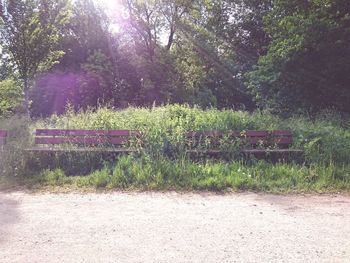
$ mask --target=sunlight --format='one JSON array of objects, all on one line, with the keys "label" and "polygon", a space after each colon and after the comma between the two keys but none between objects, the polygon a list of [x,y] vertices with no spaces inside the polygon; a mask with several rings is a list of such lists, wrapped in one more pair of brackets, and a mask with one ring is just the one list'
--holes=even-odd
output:
[{"label": "sunlight", "polygon": [[95,0],[96,2],[102,6],[107,9],[108,12],[112,12],[119,11],[122,9],[122,4],[121,6],[120,0]]},{"label": "sunlight", "polygon": [[109,29],[111,30],[109,31],[113,33],[117,33],[119,32],[121,27],[120,23],[122,23],[121,21],[128,18],[128,15],[123,6],[121,2],[121,0],[94,0],[97,4],[99,6],[103,9],[109,18],[111,22]]}]

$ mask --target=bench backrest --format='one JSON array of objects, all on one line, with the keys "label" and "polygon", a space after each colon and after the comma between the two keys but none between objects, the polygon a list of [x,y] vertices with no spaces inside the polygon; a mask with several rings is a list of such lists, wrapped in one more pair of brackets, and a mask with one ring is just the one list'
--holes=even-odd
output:
[{"label": "bench backrest", "polygon": [[0,130],[0,146],[1,148],[4,144],[5,146],[6,140],[8,133],[6,130]]},{"label": "bench backrest", "polygon": [[121,146],[126,144],[130,141],[132,137],[139,136],[141,132],[134,130],[103,130],[63,129],[37,129],[36,131],[35,144],[42,145],[54,145],[69,144],[89,146],[109,145],[116,146]]},{"label": "bench backrest", "polygon": [[192,132],[188,132],[186,136],[190,143],[195,143],[191,145],[193,146],[197,145],[206,140],[210,141],[217,144],[220,139],[225,137],[230,140],[235,140],[239,139],[243,143],[250,146],[254,147],[258,145],[275,145],[281,148],[285,148],[289,146],[293,143],[293,136],[291,132],[287,130],[276,130],[272,131],[262,130],[248,130],[246,131],[234,131],[224,132],[214,131]]}]

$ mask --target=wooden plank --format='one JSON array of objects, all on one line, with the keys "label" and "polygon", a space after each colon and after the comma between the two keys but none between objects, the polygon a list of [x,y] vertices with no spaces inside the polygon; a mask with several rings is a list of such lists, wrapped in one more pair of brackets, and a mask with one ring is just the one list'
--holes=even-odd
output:
[{"label": "wooden plank", "polygon": [[[293,138],[289,137],[285,137],[273,138],[270,140],[269,140],[265,137],[248,137],[246,138],[241,138],[241,140],[242,144],[255,145],[275,145],[273,144],[282,145],[291,145],[293,142]],[[197,144],[203,144],[203,141],[205,140],[196,141]]]},{"label": "wooden plank", "polygon": [[109,153],[129,153],[138,151],[136,149],[128,148],[110,148],[98,147],[90,148],[92,147],[66,148],[46,147],[33,147],[31,148],[26,149],[26,151],[33,152],[55,152],[59,153],[68,152],[93,152],[100,153],[104,152]]},{"label": "wooden plank", "polygon": [[196,137],[201,137],[199,136],[206,137],[214,137],[214,138],[227,136],[230,137],[239,137],[241,136],[241,132],[239,131],[230,131],[226,132],[214,131],[204,131],[200,132],[190,131],[191,132],[187,132],[186,135],[187,138]]},{"label": "wooden plank", "polygon": [[37,129],[36,132],[36,136],[126,136],[137,135],[141,134],[141,132],[136,130],[106,130],[76,129]]},{"label": "wooden plank", "polygon": [[191,131],[186,134],[187,137],[206,136],[204,137],[219,137],[227,135],[227,136],[236,137],[267,137],[269,134],[269,132],[265,130],[247,130],[245,131],[230,131],[226,132],[214,131],[205,131],[199,132]]},{"label": "wooden plank", "polygon": [[108,133],[108,131],[104,130],[83,130],[61,129],[37,129],[36,131],[36,135],[39,136],[90,136],[107,135]]},{"label": "wooden plank", "polygon": [[272,130],[272,135],[277,136],[284,136],[286,137],[293,136],[292,132],[288,130],[274,130],[273,132]]},{"label": "wooden plank", "polygon": [[[303,153],[303,150],[297,149],[243,149],[242,152],[245,153],[257,154],[268,153]],[[202,149],[204,150],[198,149],[200,150],[193,149],[192,150],[188,150],[185,152],[190,153],[201,153],[205,154],[206,153],[210,154],[229,153],[229,151],[227,150],[218,150],[212,149],[214,150],[207,149],[209,150]]]},{"label": "wooden plank", "polygon": [[274,142],[279,145],[289,145],[293,144],[293,137],[276,137],[278,138],[274,138]]},{"label": "wooden plank", "polygon": [[130,139],[129,137],[112,137],[109,139],[109,143],[115,145],[122,145],[128,143]]},{"label": "wooden plank", "polygon": [[142,134],[141,131],[137,130],[109,130],[108,133],[108,135],[113,136],[140,136]]},{"label": "wooden plank", "polygon": [[265,137],[269,135],[268,131],[264,130],[246,130],[248,131],[242,131],[241,134],[243,137]]},{"label": "wooden plank", "polygon": [[195,149],[191,149],[193,150],[186,150],[186,153],[190,153],[205,154],[213,154],[228,153],[229,151],[222,150],[218,150],[212,149],[214,150],[209,149],[205,150],[207,149],[197,149],[199,150]]},{"label": "wooden plank", "polygon": [[201,137],[199,136],[206,137],[216,137],[223,136],[224,134],[223,132],[212,130],[214,131],[202,131],[198,132],[194,131],[187,132],[186,136],[189,137]]},{"label": "wooden plank", "polygon": [[246,139],[242,139],[243,144],[244,143],[247,143],[252,145],[265,144],[267,143],[267,140],[263,137],[247,137]]},{"label": "wooden plank", "polygon": [[103,140],[103,138],[93,138],[75,137],[36,137],[35,140],[35,144],[54,144],[52,145],[59,144],[79,144],[79,143],[83,144],[87,144],[91,145],[96,144],[102,144],[106,143],[106,140]]},{"label": "wooden plank", "polygon": [[0,137],[7,137],[8,133],[8,131],[6,130],[0,130]]},{"label": "wooden plank", "polygon": [[266,130],[247,130],[243,131],[230,131],[226,132],[214,131],[200,131],[202,132],[191,131],[186,134],[189,137],[202,135],[200,136],[222,136],[226,135],[237,136],[258,137],[263,137],[271,135],[278,136],[292,136],[292,135],[291,131],[285,130],[275,130],[270,132]]},{"label": "wooden plank", "polygon": [[54,144],[52,145],[60,144],[79,144],[90,145],[111,144],[116,145],[125,144],[128,140],[128,138],[122,137],[111,137],[113,138],[107,137],[36,137],[35,140],[35,144]]},{"label": "wooden plank", "polygon": [[302,153],[303,151],[304,150],[296,149],[245,149],[241,151],[245,153],[253,153],[251,154],[257,153],[255,154],[264,153]]}]

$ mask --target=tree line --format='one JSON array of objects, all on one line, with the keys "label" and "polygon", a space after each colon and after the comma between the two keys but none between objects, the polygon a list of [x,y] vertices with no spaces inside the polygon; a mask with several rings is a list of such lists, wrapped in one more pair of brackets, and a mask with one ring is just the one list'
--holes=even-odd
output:
[{"label": "tree line", "polygon": [[70,103],[76,110],[103,106],[122,108],[129,106],[147,106],[171,103],[183,103],[204,107],[230,108],[252,110],[256,108],[269,109],[278,113],[315,112],[330,108],[343,112],[350,112],[350,1],[344,0],[119,0],[115,8],[107,8],[97,0],[2,0],[0,7],[0,115],[10,114],[16,111],[23,111],[35,117],[64,112],[66,105]]}]

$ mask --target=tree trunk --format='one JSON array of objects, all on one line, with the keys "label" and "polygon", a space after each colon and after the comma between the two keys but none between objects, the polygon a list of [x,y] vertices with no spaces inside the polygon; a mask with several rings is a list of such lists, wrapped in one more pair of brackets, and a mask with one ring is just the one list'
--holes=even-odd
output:
[{"label": "tree trunk", "polygon": [[166,49],[169,51],[170,50],[173,43],[174,39],[175,30],[173,25],[172,24],[170,31],[170,33],[168,39],[168,43],[166,47]]},{"label": "tree trunk", "polygon": [[28,118],[30,118],[29,101],[29,89],[28,80],[26,77],[24,80],[24,95],[25,99],[24,104],[26,114]]}]

